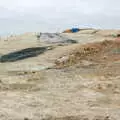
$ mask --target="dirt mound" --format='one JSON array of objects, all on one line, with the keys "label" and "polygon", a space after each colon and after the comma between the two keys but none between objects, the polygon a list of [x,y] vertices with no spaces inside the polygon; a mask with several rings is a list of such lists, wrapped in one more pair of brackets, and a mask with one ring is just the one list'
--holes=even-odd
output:
[{"label": "dirt mound", "polygon": [[120,34],[120,30],[100,30],[96,33],[101,36],[106,36],[117,37],[118,34]]},{"label": "dirt mound", "polygon": [[98,32],[98,30],[92,29],[84,29],[78,32],[81,34],[94,34]]},{"label": "dirt mound", "polygon": [[102,42],[98,42],[86,44],[81,46],[81,45],[78,47],[67,56],[62,57],[56,60],[55,62],[57,66],[70,66],[77,63],[81,62],[82,60],[86,60],[92,62],[102,63],[105,62],[103,63],[113,62],[119,60],[120,60],[120,42],[118,41],[108,41],[106,40]]}]

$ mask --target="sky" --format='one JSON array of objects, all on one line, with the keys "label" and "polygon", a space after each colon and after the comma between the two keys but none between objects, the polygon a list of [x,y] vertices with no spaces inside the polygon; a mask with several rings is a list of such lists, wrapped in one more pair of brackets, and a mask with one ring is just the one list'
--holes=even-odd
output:
[{"label": "sky", "polygon": [[65,29],[73,27],[78,27],[82,28],[86,27],[90,28],[90,27],[102,29],[119,29],[120,27],[120,0],[0,0],[0,26],[1,28],[0,35],[5,34],[19,33],[28,32],[60,32]]}]

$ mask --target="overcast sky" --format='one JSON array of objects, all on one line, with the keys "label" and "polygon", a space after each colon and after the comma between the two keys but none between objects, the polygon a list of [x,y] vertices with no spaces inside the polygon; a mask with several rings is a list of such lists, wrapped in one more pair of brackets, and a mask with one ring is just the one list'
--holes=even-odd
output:
[{"label": "overcast sky", "polygon": [[40,31],[47,32],[45,31],[51,32],[60,31],[66,28],[75,27],[88,27],[112,29],[116,29],[120,28],[120,0],[0,0],[0,19],[1,33],[23,32],[36,31]]}]

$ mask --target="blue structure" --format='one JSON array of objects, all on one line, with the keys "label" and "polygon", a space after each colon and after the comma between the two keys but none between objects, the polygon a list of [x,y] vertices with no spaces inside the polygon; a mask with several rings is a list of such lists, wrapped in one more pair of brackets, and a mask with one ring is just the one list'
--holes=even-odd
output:
[{"label": "blue structure", "polygon": [[78,28],[72,28],[71,31],[73,33],[79,32],[81,30]]}]

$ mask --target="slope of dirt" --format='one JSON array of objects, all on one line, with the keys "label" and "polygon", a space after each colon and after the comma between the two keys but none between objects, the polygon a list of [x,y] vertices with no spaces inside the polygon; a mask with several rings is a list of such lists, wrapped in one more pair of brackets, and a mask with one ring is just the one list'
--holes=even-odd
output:
[{"label": "slope of dirt", "polygon": [[[55,49],[46,50],[42,53],[38,55],[33,57],[25,58],[21,60],[0,63],[0,120],[119,120],[120,118],[120,58],[120,43],[117,41],[110,41],[117,38],[110,35],[101,35],[102,30],[96,31],[82,31],[82,33],[68,34],[64,34],[64,35],[76,40],[80,43],[70,45],[72,44],[60,46],[54,44],[51,46]],[[0,52],[1,56],[8,55],[7,58],[9,58],[9,53],[20,53],[21,57],[21,50],[25,50],[29,48],[44,47],[48,46],[48,44],[44,44],[37,40],[36,35],[30,33],[14,37],[10,37],[7,41],[0,41]],[[105,31],[104,30],[104,34],[110,34],[113,32]],[[58,58],[62,63],[57,63],[57,67],[54,61],[58,62]],[[31,53],[31,51],[27,51],[27,53]],[[32,50],[32,55],[34,52],[32,48]]]},{"label": "slope of dirt", "polygon": [[[105,40],[107,41],[93,43],[77,46],[75,50],[74,48],[74,51],[70,52],[68,56],[66,56],[67,59],[60,62],[60,59],[56,60],[56,63],[59,67],[59,65],[68,66],[79,63],[83,60],[90,61],[92,64],[92,62],[99,63],[99,65],[102,64],[109,64],[110,62],[113,63],[111,62],[116,62],[120,60],[120,42],[118,41],[109,41]],[[63,59],[63,57],[60,58]],[[65,56],[64,57],[65,59]]]}]

